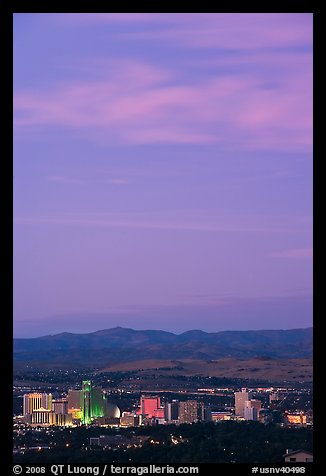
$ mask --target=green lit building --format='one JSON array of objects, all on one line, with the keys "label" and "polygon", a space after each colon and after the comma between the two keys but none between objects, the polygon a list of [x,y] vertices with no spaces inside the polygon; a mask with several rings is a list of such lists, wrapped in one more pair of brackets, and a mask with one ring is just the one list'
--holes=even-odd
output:
[{"label": "green lit building", "polygon": [[72,413],[73,418],[81,420],[85,424],[89,424],[96,418],[106,416],[107,401],[105,393],[99,388],[93,388],[91,381],[86,380],[82,382],[82,390],[69,390],[68,397],[68,413]]}]

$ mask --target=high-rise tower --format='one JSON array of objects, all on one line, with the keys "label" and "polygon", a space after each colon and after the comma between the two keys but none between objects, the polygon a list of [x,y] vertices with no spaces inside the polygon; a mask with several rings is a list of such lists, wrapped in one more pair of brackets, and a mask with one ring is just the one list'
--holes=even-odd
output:
[{"label": "high-rise tower", "polygon": [[91,381],[83,381],[82,384],[82,393],[83,401],[82,399],[83,411],[83,422],[86,424],[90,424],[92,420],[91,403],[91,398],[92,388]]},{"label": "high-rise tower", "polygon": [[243,387],[241,392],[235,392],[235,415],[238,416],[244,417],[244,413],[245,409],[246,401],[250,401],[252,396],[250,392],[249,392],[244,388]]},{"label": "high-rise tower", "polygon": [[203,402],[198,402],[195,400],[190,400],[186,401],[179,402],[179,423],[193,423],[204,420],[204,406]]},{"label": "high-rise tower", "polygon": [[52,407],[52,394],[40,393],[30,393],[23,396],[23,412],[24,416],[32,414],[32,412],[41,409],[47,410],[51,411]]}]

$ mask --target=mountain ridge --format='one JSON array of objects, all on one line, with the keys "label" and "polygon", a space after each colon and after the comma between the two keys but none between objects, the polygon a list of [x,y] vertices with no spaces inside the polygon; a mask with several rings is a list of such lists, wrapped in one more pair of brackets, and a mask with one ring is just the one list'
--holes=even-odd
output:
[{"label": "mountain ridge", "polygon": [[212,332],[204,331],[200,329],[191,329],[180,333],[176,333],[159,329],[134,329],[120,326],[116,326],[112,328],[101,329],[96,331],[80,333],[66,331],[55,334],[47,334],[42,336],[32,337],[15,337],[14,340],[21,340],[42,339],[46,337],[56,337],[66,335],[82,336],[87,335],[94,335],[102,333],[110,333],[118,330],[122,332],[128,331],[132,331],[133,333],[137,333],[141,332],[145,333],[149,332],[167,334],[175,336],[181,336],[185,334],[192,334],[196,333],[205,334],[232,334],[239,333],[243,334],[248,333],[275,333],[283,332],[290,333],[300,331],[307,331],[312,332],[313,328],[312,326],[302,328],[280,329],[265,329],[243,330],[227,330]]},{"label": "mountain ridge", "polygon": [[83,366],[104,366],[110,362],[124,362],[145,359],[188,359],[209,360],[219,358],[232,357],[242,359],[260,357],[269,357],[286,359],[312,357],[312,327],[284,330],[222,331],[211,333],[199,330],[192,330],[177,334],[168,331],[152,330],[137,330],[119,327],[104,329],[90,333],[81,334],[64,332],[57,334],[32,338],[14,338],[14,362],[33,364],[42,362],[47,365],[51,363],[64,366],[70,365]]}]

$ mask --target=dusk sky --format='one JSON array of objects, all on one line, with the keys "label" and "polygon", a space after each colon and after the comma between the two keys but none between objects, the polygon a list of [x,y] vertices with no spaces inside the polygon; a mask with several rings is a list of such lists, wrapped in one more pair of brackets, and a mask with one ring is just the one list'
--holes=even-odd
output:
[{"label": "dusk sky", "polygon": [[285,329],[312,326],[312,14],[21,14],[14,14],[14,336],[31,337],[62,332],[88,332],[119,326],[141,329],[160,329],[178,333],[195,328],[207,331],[258,329]]}]

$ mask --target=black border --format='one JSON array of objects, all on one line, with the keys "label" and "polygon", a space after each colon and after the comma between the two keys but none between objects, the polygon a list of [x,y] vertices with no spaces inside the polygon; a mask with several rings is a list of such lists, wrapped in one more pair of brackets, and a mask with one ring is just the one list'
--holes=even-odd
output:
[{"label": "black border", "polygon": [[13,268],[12,264],[13,248],[13,158],[13,110],[12,106],[13,100],[13,88],[12,73],[13,69],[12,46],[13,31],[12,24],[12,15],[10,10],[0,3],[0,36],[2,72],[0,76],[3,81],[1,91],[0,114],[0,130],[2,135],[1,174],[2,178],[0,189],[1,196],[0,200],[1,212],[1,240],[2,244],[0,248],[2,253],[1,266],[2,283],[1,288],[1,303],[0,330],[1,371],[0,378],[2,383],[0,395],[0,415],[3,437],[3,447],[1,451],[9,462],[12,454],[12,445],[11,441],[12,429],[12,371],[13,337],[12,319],[13,313]]},{"label": "black border", "polygon": [[[12,380],[13,330],[12,322],[13,310],[13,267],[12,263],[13,251],[13,166],[12,162],[13,150],[13,13],[109,13],[123,12],[123,6],[96,0],[92,2],[57,1],[49,0],[41,5],[36,1],[24,1],[0,1],[0,12],[1,77],[3,84],[1,89],[0,116],[2,138],[2,159],[1,164],[2,176],[0,205],[3,209],[1,215],[2,219],[1,250],[3,254],[1,273],[3,277],[1,288],[2,292],[0,326],[1,376],[2,383],[0,395],[1,440],[1,467],[4,463],[8,471],[4,470],[4,474],[12,474]],[[318,154],[318,140],[320,129],[320,119],[318,115],[318,106],[321,90],[320,86],[322,61],[319,57],[322,38],[322,16],[316,1],[294,0],[254,2],[241,0],[237,2],[226,2],[215,4],[218,11],[212,12],[210,6],[201,5],[199,9],[188,9],[187,13],[312,13],[314,21],[314,110],[313,114],[314,122],[313,134],[314,142],[314,199],[317,195],[318,187],[322,178],[316,171],[320,158]],[[324,317],[318,315],[322,310],[316,296],[316,284],[314,284],[314,410],[315,415],[314,428],[314,463],[310,466],[314,473],[318,474],[317,466],[322,460],[319,434],[323,435],[320,416],[315,408],[321,408],[322,398],[322,364],[324,356],[321,350],[322,333],[317,322]],[[211,474],[215,472],[238,474],[251,474],[251,465],[222,465],[216,464],[201,468],[200,474]],[[170,7],[167,3],[155,6],[138,5],[138,10],[130,9],[129,13],[185,13],[185,9],[174,4]],[[322,237],[314,225],[314,256],[318,253],[318,246]],[[322,216],[322,211],[318,206],[322,196],[314,200],[314,218]],[[319,261],[313,257],[314,283],[317,281],[318,269],[321,273]],[[310,470],[305,474],[314,474]],[[269,467],[267,464],[258,466]]]}]

